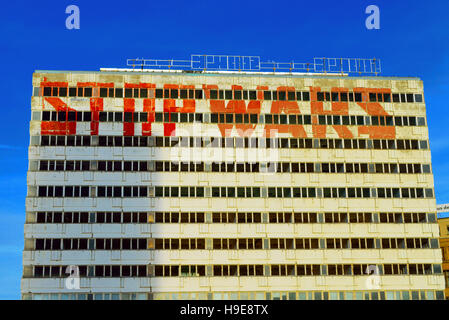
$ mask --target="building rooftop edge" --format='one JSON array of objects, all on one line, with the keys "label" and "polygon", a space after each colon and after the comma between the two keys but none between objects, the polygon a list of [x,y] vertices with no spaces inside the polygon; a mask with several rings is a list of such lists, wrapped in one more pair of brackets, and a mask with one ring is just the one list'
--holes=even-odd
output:
[{"label": "building rooftop edge", "polygon": [[260,77],[283,77],[304,78],[308,77],[317,78],[334,78],[357,79],[386,80],[422,80],[418,77],[378,76],[350,76],[346,74],[332,73],[325,74],[323,73],[290,73],[282,72],[278,73],[260,72],[221,72],[217,71],[195,72],[187,72],[180,70],[171,70],[169,73],[168,70],[148,70],[142,71],[138,70],[132,71],[126,71],[129,69],[122,69],[123,71],[117,68],[104,68],[103,71],[85,71],[63,70],[40,70],[36,69],[33,73],[53,73],[57,74],[66,73],[75,73],[80,74],[84,73],[125,75],[128,74],[143,74],[170,75],[203,76],[237,76]]}]

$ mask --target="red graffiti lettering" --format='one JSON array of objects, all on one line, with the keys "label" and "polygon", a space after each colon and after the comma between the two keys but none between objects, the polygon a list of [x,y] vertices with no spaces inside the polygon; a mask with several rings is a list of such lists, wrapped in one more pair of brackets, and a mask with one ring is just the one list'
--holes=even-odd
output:
[{"label": "red graffiti lettering", "polygon": [[[210,90],[218,90],[218,85],[203,85],[205,97],[210,102],[210,111],[214,113],[240,115],[228,123],[220,121],[217,125],[222,136],[230,136],[234,126],[240,136],[252,136],[257,124],[252,124],[248,115],[260,114],[262,103],[264,99],[264,90],[268,90],[268,86],[257,86],[257,100],[248,101],[243,99],[222,100],[210,99]],[[321,87],[310,87],[310,108],[313,138],[326,138],[327,125],[319,124],[318,117],[324,115],[349,115],[349,102],[338,99],[324,99],[330,102],[318,101],[318,95],[321,91]],[[165,84],[163,88],[169,92],[169,97],[164,93],[163,112],[168,114],[168,122],[164,122],[164,136],[172,136],[176,134],[176,123],[171,123],[172,113],[195,113],[195,99],[180,99],[180,90],[186,89],[190,90],[196,87],[192,85]],[[147,112],[147,121],[142,122],[142,135],[149,137],[152,133],[152,125],[155,120],[155,91],[156,85],[151,83],[125,83],[124,89],[150,89],[147,96],[142,96],[143,106],[143,112]],[[77,88],[92,87],[92,97],[90,97],[91,124],[91,135],[99,135],[99,112],[104,111],[104,101],[99,96],[100,88],[114,88],[114,83],[78,82]],[[278,99],[271,102],[270,114],[301,114],[298,103],[295,98],[291,102],[288,98],[290,92],[296,92],[294,87],[281,86],[277,88]],[[370,116],[390,116],[379,102],[369,102],[369,93],[383,94],[387,93],[391,94],[391,90],[384,88],[353,88],[354,92],[362,94],[362,101],[356,104]],[[76,121],[61,121],[41,121],[41,134],[70,135],[76,134]],[[358,136],[367,135],[372,139],[394,139],[396,135],[395,127],[380,125],[364,125],[357,128]],[[273,124],[267,123],[264,128],[265,136],[270,137],[274,132],[281,133],[287,133],[294,137],[308,137],[302,124]],[[135,91],[131,97],[123,97],[124,112],[131,114],[131,122],[128,114],[123,124],[123,136],[135,136],[135,129],[134,114],[136,110]],[[44,111],[46,101],[56,112],[66,112],[71,111],[78,112],[74,109],[69,107],[61,98],[54,96],[42,98]],[[68,88],[68,82],[51,82],[44,78],[40,85],[42,91],[44,87],[52,87],[50,94],[57,95],[60,87]],[[331,125],[340,138],[353,138],[355,134],[345,125]],[[342,93],[349,94],[349,89],[335,87],[330,90],[330,95],[338,93],[341,98]],[[230,89],[234,92],[243,90],[242,86],[234,85]],[[325,103],[330,103],[330,108],[326,110]]]},{"label": "red graffiti lettering", "polygon": [[[324,102],[317,99],[318,92],[322,92],[320,87],[310,87],[311,103],[312,127],[313,137],[318,138],[326,138],[327,126],[325,125],[319,125],[317,115],[349,115],[349,105],[347,101],[332,101],[330,110],[324,110]],[[347,126],[341,125],[332,125],[332,127],[337,133],[340,138],[353,138],[353,134]],[[348,93],[349,90],[346,88],[337,88],[335,87],[331,89],[331,92],[340,94],[341,93]]]},{"label": "red graffiti lettering", "polygon": [[[169,84],[165,84],[164,89],[170,90],[170,95],[172,90],[176,90],[177,93],[176,98],[171,97],[169,98],[164,98],[163,105],[163,109],[164,113],[168,113],[169,121],[171,121],[171,113],[195,113],[195,99],[182,99],[182,106],[180,107],[176,105],[177,99],[179,95],[179,89],[193,89],[196,87],[192,85],[183,85]],[[176,132],[176,123],[164,123],[164,136],[175,136]]]},{"label": "red graffiti lettering", "polygon": [[142,135],[145,136],[151,136],[152,132],[152,123],[154,122],[155,118],[155,100],[154,98],[152,99],[144,99],[143,102],[143,111],[148,113],[148,117],[147,122],[142,123]]},{"label": "red graffiti lettering", "polygon": [[103,109],[103,98],[90,98],[91,121],[90,126],[91,124],[91,135],[99,135],[99,112],[104,110]]},{"label": "red graffiti lettering", "polygon": [[67,122],[67,111],[76,111],[72,108],[68,107],[66,103],[63,102],[60,98],[54,97],[47,97],[43,99],[48,102],[57,112],[66,112],[65,117],[66,115],[66,121],[41,121],[41,135],[72,135],[76,134],[76,122]]},{"label": "red graffiti lettering", "polygon": [[128,119],[124,119],[123,126],[123,135],[126,136],[134,136],[134,129],[135,129],[134,125],[134,121],[133,116],[134,118],[135,104],[135,99],[125,98],[124,101],[124,112],[125,114],[130,113],[130,118],[132,119],[126,120]]},{"label": "red graffiti lettering", "polygon": [[[369,102],[369,98],[368,96],[369,92],[374,93],[391,93],[391,89],[386,89],[358,88],[354,88],[355,92],[362,92],[362,102],[356,102],[368,115],[379,116],[385,116],[389,115],[384,109],[378,102]],[[395,126],[372,126],[358,126],[358,132],[359,136],[363,134],[368,134],[371,139],[394,139],[396,136]]]},{"label": "red graffiti lettering", "polygon": [[[261,101],[256,100],[248,102],[247,106],[244,100],[230,100],[226,105],[224,100],[210,100],[210,108],[211,112],[216,113],[229,113],[246,115],[255,114],[260,114],[261,108]],[[228,124],[224,123],[219,123],[218,127],[222,136],[230,136],[232,130],[234,126],[240,136],[251,136],[256,126],[255,124],[244,123],[244,121],[241,123],[232,123]],[[210,98],[210,90],[218,90],[218,86],[214,85],[205,85],[203,86],[207,100]],[[232,91],[244,89],[241,86],[233,85],[232,87]],[[258,88],[259,92],[261,92],[259,86]]]},{"label": "red graffiti lettering", "polygon": [[[303,126],[298,124],[265,124],[265,137],[271,137],[273,133],[277,132],[280,133],[290,133],[294,137],[308,137]],[[272,102],[271,107],[271,113],[276,114],[300,114],[299,106],[297,102],[293,101],[278,100]],[[288,87],[282,86],[277,88],[277,92],[278,96],[281,93],[287,96],[289,91],[295,92],[295,87]]]}]

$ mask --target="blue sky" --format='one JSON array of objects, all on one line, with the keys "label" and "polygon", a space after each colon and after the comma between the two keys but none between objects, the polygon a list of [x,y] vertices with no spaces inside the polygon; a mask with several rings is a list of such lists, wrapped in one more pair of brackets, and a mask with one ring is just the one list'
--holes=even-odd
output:
[{"label": "blue sky", "polygon": [[[449,99],[449,1],[283,1],[229,1],[225,2],[207,1],[37,1],[3,1],[0,10],[0,53],[3,75],[0,81],[3,120],[0,133],[0,299],[20,299],[20,279],[22,270],[23,228],[25,213],[27,154],[29,139],[30,100],[32,89],[32,74],[34,70],[97,70],[101,67],[125,67],[126,58],[144,57],[187,59],[191,53],[253,55],[278,61],[308,61],[314,57],[376,57],[382,59],[383,76],[419,76],[424,82],[437,203],[449,203],[449,140],[443,129],[447,127],[449,118],[446,111]],[[372,3],[380,8],[380,30],[366,30],[365,25],[365,8]],[[65,8],[72,3],[80,7],[80,30],[65,29]]]}]

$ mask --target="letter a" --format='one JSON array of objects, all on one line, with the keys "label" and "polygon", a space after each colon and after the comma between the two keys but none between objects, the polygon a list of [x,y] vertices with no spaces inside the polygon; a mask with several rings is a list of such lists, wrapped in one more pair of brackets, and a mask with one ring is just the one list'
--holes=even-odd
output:
[{"label": "letter a", "polygon": [[380,29],[380,11],[377,5],[370,5],[366,8],[365,12],[366,14],[370,14],[366,19],[365,24],[367,29],[371,30],[372,29]]},{"label": "letter a", "polygon": [[65,23],[67,29],[80,29],[80,11],[78,6],[74,5],[70,5],[66,7],[66,11],[65,12],[66,14],[70,14],[67,18]]}]

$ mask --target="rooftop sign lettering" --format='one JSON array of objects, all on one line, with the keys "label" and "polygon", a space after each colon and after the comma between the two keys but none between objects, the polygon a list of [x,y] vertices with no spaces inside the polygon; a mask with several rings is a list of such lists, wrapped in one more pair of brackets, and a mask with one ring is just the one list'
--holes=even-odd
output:
[{"label": "rooftop sign lettering", "polygon": [[218,55],[192,54],[189,60],[161,59],[147,59],[141,58],[131,59],[127,59],[127,66],[140,69],[173,70],[196,71],[198,72],[209,71],[250,72],[264,72],[311,73],[338,74],[369,75],[373,75],[377,76],[381,71],[381,60],[374,58],[337,58],[315,57],[311,62],[300,62],[292,61],[290,62],[264,61],[258,56]]}]

